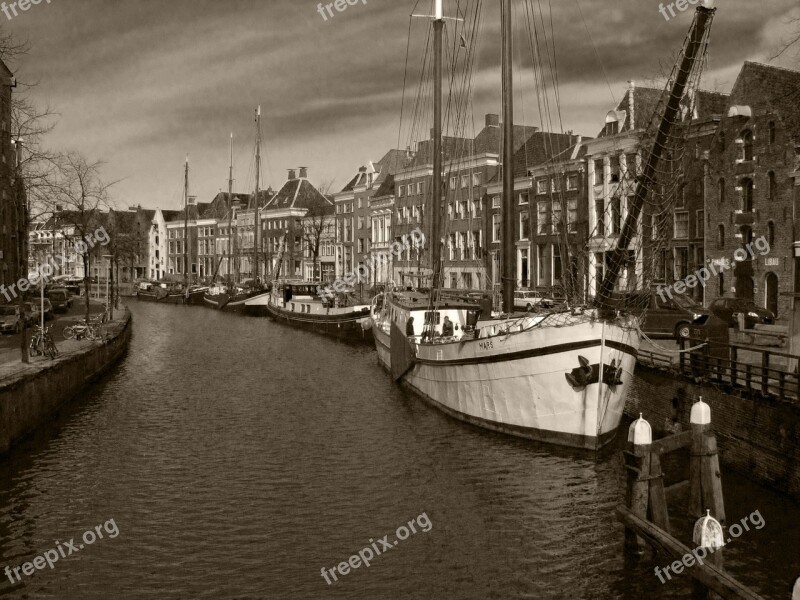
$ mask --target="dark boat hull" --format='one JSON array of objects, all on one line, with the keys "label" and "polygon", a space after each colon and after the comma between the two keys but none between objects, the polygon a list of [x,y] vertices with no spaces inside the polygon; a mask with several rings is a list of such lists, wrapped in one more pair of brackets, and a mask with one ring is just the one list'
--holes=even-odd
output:
[{"label": "dark boat hull", "polygon": [[264,292],[252,292],[248,293],[231,295],[225,293],[216,295],[205,293],[203,297],[204,304],[208,307],[226,312],[243,312],[245,307],[245,301],[250,298]]},{"label": "dark boat hull", "polygon": [[369,310],[342,315],[316,315],[310,314],[300,315],[290,311],[286,311],[268,304],[265,308],[268,315],[279,322],[325,335],[345,340],[372,343],[372,333],[370,328],[365,329],[362,324],[365,318],[369,324]]}]

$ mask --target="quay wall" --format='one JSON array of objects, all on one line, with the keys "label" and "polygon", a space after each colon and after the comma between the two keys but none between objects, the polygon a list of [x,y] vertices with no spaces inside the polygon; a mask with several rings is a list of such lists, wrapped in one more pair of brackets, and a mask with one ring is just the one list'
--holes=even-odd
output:
[{"label": "quay wall", "polygon": [[55,360],[38,362],[22,367],[19,372],[0,380],[0,454],[6,454],[11,447],[55,416],[60,407],[78,395],[82,389],[118,362],[127,349],[131,334],[131,313],[126,309],[123,319],[109,323],[107,327],[109,339],[105,344],[93,343],[74,351],[64,353]]},{"label": "quay wall", "polygon": [[730,468],[764,485],[800,501],[800,405],[758,396],[751,397],[729,394],[711,385],[700,385],[667,372],[646,367],[639,364],[637,368],[625,411],[630,418],[638,418],[641,412],[656,433],[665,431],[676,422],[682,430],[688,430],[691,406],[700,394],[710,407],[712,425],[718,440],[721,463]]}]

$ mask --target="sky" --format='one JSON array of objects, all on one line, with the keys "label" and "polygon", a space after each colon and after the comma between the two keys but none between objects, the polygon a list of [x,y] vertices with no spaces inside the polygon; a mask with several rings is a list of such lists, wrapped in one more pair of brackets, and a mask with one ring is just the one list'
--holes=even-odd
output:
[{"label": "sky", "polygon": [[[262,188],[282,186],[290,168],[308,167],[311,182],[338,192],[362,165],[377,160],[391,148],[413,142],[399,135],[403,90],[415,85],[429,21],[409,14],[431,14],[432,0],[362,0],[324,18],[313,0],[43,0],[9,19],[0,12],[0,32],[28,42],[30,51],[9,65],[20,81],[37,83],[31,92],[33,101],[58,113],[57,125],[44,143],[54,150],[75,150],[92,159],[104,161],[103,177],[116,182],[111,193],[117,209],[139,204],[147,208],[177,209],[182,203],[184,159],[190,157],[190,193],[206,203],[227,186],[230,133],[233,137],[234,191],[247,192],[254,187],[255,107],[262,106]],[[525,2],[545,7],[555,49],[562,128],[586,135],[597,135],[607,113],[623,95],[630,79],[643,85],[670,68],[690,26],[693,8],[666,19],[654,0],[515,0],[515,22],[522,23]],[[800,9],[796,0],[718,0],[703,89],[729,92],[745,59],[800,70],[800,48],[770,60],[791,33],[800,29]],[[470,111],[479,126],[485,113],[500,113],[499,0],[483,1],[481,35],[468,41],[477,54]],[[532,75],[518,70],[515,122],[540,125]],[[522,26],[514,32],[522,65],[529,38]],[[444,0],[446,15],[453,15],[473,0]]]}]

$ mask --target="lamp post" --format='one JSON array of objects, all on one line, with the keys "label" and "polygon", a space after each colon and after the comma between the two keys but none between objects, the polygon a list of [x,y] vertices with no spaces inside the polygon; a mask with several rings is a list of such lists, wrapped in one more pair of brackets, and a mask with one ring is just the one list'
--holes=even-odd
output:
[{"label": "lamp post", "polygon": [[[14,192],[16,199],[15,206],[17,213],[17,253],[18,271],[20,279],[27,276],[27,267],[26,244],[28,232],[27,215],[27,207],[25,206],[24,193],[20,176],[21,153],[23,138],[15,138],[10,141],[15,149],[15,188]],[[21,324],[20,337],[20,348],[21,360],[24,364],[30,362],[28,351],[28,324],[25,312],[24,296],[21,292],[18,299]]]},{"label": "lamp post", "polygon": [[110,301],[109,292],[109,287],[110,273],[113,255],[102,255],[102,257],[108,259],[107,267],[106,272],[106,307],[108,314],[109,320],[113,319],[113,307]]}]

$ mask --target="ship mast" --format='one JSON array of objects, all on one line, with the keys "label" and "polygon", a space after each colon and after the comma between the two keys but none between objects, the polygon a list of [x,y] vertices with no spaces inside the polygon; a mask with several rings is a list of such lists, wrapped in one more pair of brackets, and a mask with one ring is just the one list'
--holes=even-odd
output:
[{"label": "ship mast", "polygon": [[714,0],[703,0],[702,6],[698,6],[694,23],[685,46],[683,56],[651,151],[642,175],[638,178],[636,192],[629,207],[629,211],[616,246],[610,253],[609,265],[597,294],[596,303],[601,312],[609,313],[614,310],[610,300],[626,258],[629,246],[634,236],[645,199],[656,182],[657,168],[677,117],[687,84],[698,56],[702,49],[715,11],[713,7]]},{"label": "ship mast", "polygon": [[260,167],[261,133],[261,108],[259,104],[256,113],[256,121],[257,125],[256,142],[255,173],[255,203],[254,224],[255,228],[254,235],[254,249],[253,276],[257,281],[260,276],[259,262],[260,242],[259,205]]},{"label": "ship mast", "polygon": [[226,269],[228,278],[230,279],[232,274],[232,245],[233,241],[232,220],[232,186],[233,182],[232,173],[232,165],[233,157],[232,146],[233,136],[231,131],[230,138],[230,157],[229,168],[228,191],[228,229],[227,260],[228,264]]},{"label": "ship mast", "polygon": [[516,279],[516,265],[514,243],[514,197],[513,146],[513,95],[512,72],[511,0],[502,0],[501,8],[502,52],[503,141],[502,164],[502,194],[503,200],[502,217],[502,311],[508,313],[513,312],[514,302],[514,291]]},{"label": "ship mast", "polygon": [[443,46],[442,41],[444,24],[442,0],[435,0],[435,7],[433,27],[434,31],[434,112],[433,135],[433,183],[431,219],[431,258],[432,274],[431,287],[433,300],[440,285],[441,269],[440,216],[442,196],[442,124]]},{"label": "ship mast", "polygon": [[188,250],[189,243],[188,236],[188,203],[189,169],[188,154],[185,160],[184,196],[184,238],[183,242],[184,250],[184,287],[188,289],[189,275]]}]

